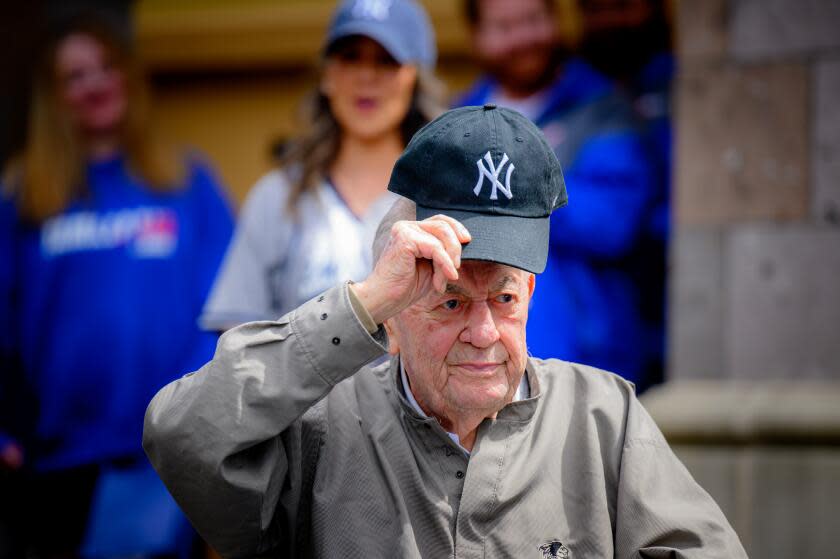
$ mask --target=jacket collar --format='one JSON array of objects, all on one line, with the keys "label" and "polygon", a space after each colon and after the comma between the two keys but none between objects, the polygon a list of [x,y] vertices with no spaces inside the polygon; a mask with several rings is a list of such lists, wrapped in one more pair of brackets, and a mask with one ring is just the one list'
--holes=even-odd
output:
[{"label": "jacket collar", "polygon": [[[612,91],[613,87],[609,79],[604,76],[581,59],[577,58],[571,58],[563,64],[562,69],[555,80],[548,87],[547,103],[536,120],[536,125],[541,125],[549,118],[578,106],[583,103],[592,101]],[[458,100],[457,106],[474,105],[482,105],[486,103],[499,84],[490,76],[484,76],[477,81],[475,85]]]},{"label": "jacket collar", "polygon": [[[528,422],[533,416],[542,397],[542,389],[538,373],[533,361],[528,357],[525,370],[530,390],[529,397],[519,401],[509,403],[500,410],[495,421]],[[400,360],[398,355],[391,358],[389,372],[391,387],[397,398],[404,415],[416,423],[438,423],[436,419],[428,417],[418,412],[409,400],[403,389],[400,372]]]}]

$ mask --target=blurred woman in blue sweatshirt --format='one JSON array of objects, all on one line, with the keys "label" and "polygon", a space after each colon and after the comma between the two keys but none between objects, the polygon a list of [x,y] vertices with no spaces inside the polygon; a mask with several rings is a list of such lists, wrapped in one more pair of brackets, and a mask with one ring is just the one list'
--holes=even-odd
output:
[{"label": "blurred woman in blue sweatshirt", "polygon": [[198,329],[196,322],[232,231],[232,214],[218,182],[206,165],[193,157],[182,157],[153,139],[149,131],[146,89],[126,43],[113,31],[99,23],[88,21],[70,24],[49,43],[35,80],[26,147],[6,170],[0,212],[0,468],[24,470],[28,480],[24,502],[36,507],[37,526],[30,514],[25,521],[38,537],[39,556],[74,555],[81,543],[96,484],[105,468],[144,463],[141,445],[142,420],[147,403],[160,387],[211,358],[215,343],[214,336]]}]

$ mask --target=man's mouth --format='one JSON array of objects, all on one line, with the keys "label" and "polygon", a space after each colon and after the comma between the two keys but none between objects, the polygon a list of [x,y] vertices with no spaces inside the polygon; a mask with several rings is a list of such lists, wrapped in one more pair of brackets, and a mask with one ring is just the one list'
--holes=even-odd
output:
[{"label": "man's mouth", "polygon": [[462,370],[467,376],[479,377],[484,377],[493,376],[497,371],[500,366],[502,366],[502,363],[492,362],[464,362],[452,365]]}]

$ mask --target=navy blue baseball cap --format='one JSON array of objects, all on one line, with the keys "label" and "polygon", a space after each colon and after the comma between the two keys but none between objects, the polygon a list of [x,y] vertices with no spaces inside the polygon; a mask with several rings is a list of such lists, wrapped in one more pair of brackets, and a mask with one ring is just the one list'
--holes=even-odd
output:
[{"label": "navy blue baseball cap", "polygon": [[339,40],[350,36],[359,35],[371,38],[378,43],[400,64],[414,64],[430,69],[435,66],[436,56],[435,35],[426,11],[414,0],[344,0],[337,8],[330,24],[324,46],[324,54]]},{"label": "navy blue baseball cap", "polygon": [[448,111],[417,132],[395,165],[387,189],[416,202],[418,221],[441,213],[460,221],[471,234],[472,240],[462,248],[462,259],[491,261],[536,273],[544,272],[548,256],[550,215],[556,209],[567,204],[568,199],[560,164],[541,132],[532,122],[516,111],[489,104],[480,107],[465,107]]}]

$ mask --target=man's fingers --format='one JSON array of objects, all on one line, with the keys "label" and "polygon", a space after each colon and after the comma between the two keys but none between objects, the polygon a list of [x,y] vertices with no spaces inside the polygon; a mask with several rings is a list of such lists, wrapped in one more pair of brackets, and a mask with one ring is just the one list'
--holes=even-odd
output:
[{"label": "man's fingers", "polygon": [[395,315],[433,290],[439,293],[444,292],[449,281],[456,281],[459,276],[457,268],[460,263],[460,238],[465,238],[463,229],[459,231],[457,223],[439,219],[435,223],[424,227],[415,221],[397,221],[391,228],[389,238],[372,273],[353,289],[364,305],[378,323]]},{"label": "man's fingers", "polygon": [[451,256],[444,249],[441,243],[439,242],[430,242],[421,246],[421,252],[423,257],[432,261],[436,273],[441,276],[444,288],[447,280],[458,280],[458,272]]},{"label": "man's fingers", "polygon": [[415,257],[424,258],[432,261],[436,274],[442,278],[443,284],[444,289],[447,279],[455,281],[458,277],[458,273],[453,259],[444,247],[444,243],[436,236],[424,230],[418,228],[409,233],[415,248]]},{"label": "man's fingers", "polygon": [[0,449],[0,466],[10,470],[16,470],[22,467],[24,462],[24,455],[22,450],[16,443],[8,443]]},{"label": "man's fingers", "polygon": [[418,223],[418,226],[423,230],[433,235],[442,243],[444,248],[449,255],[456,268],[460,268],[461,256],[461,243],[459,236],[458,227],[463,227],[456,221],[450,218],[445,219],[441,219],[437,216]]},{"label": "man's fingers", "polygon": [[471,242],[471,235],[465,226],[457,220],[449,216],[442,214],[437,214],[426,220],[442,220],[448,222],[456,232],[458,240],[460,244]]}]

